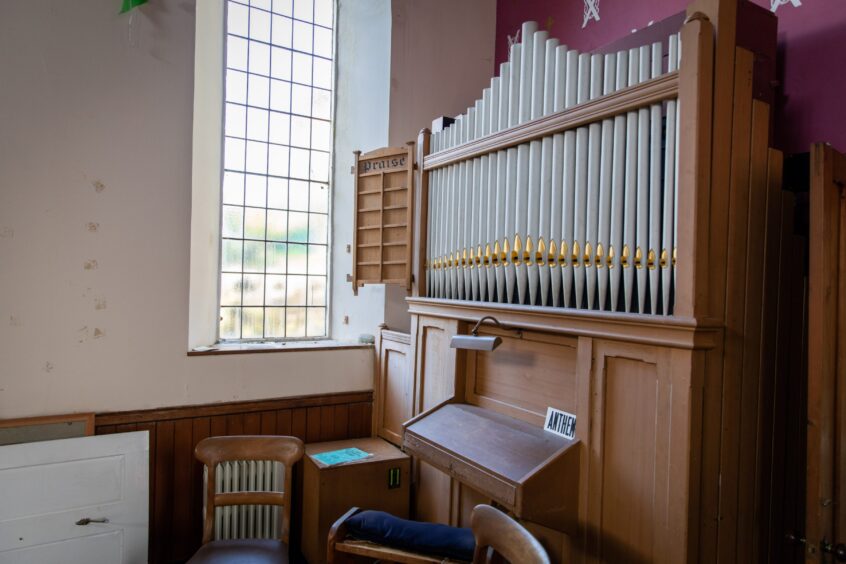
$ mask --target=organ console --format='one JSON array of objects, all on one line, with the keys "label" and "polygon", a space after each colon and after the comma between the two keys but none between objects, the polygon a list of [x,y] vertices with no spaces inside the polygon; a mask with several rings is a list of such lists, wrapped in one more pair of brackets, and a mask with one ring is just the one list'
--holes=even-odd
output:
[{"label": "organ console", "polygon": [[[590,54],[572,50],[529,21],[498,73],[465,113],[421,132],[415,147],[412,286],[410,335],[382,332],[374,418],[378,435],[402,444],[414,457],[414,506],[418,519],[464,525],[475,502],[494,502],[517,516],[541,541],[558,562],[751,562],[765,540],[752,517],[765,492],[757,485],[769,466],[758,445],[766,438],[759,422],[772,415],[770,379],[776,334],[765,325],[777,297],[778,261],[763,260],[777,251],[781,232],[781,153],[770,148],[770,94],[752,86],[771,83],[770,65],[754,63],[775,58],[776,22],[771,13],[744,0],[696,0],[671,33],[644,31],[622,41],[641,43]],[[458,350],[448,347],[452,336],[466,334],[484,316],[494,316],[502,327],[483,323],[478,332],[503,341],[495,350]],[[572,443],[543,430],[548,408],[572,414],[576,435]]]}]

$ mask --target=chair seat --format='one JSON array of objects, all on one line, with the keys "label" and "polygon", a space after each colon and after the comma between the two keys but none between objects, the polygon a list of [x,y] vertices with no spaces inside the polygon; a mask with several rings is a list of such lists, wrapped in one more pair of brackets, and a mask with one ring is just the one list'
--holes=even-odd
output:
[{"label": "chair seat", "polygon": [[190,564],[289,564],[288,548],[285,543],[275,540],[251,539],[236,539],[212,541],[202,546],[187,563]]}]

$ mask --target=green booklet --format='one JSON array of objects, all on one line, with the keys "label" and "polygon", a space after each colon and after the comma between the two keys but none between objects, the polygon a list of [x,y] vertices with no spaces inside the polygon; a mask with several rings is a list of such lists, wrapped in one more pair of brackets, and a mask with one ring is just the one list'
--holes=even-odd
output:
[{"label": "green booklet", "polygon": [[325,465],[329,466],[346,463],[363,459],[372,456],[371,454],[356,448],[346,448],[341,450],[330,451],[312,455],[312,457]]}]

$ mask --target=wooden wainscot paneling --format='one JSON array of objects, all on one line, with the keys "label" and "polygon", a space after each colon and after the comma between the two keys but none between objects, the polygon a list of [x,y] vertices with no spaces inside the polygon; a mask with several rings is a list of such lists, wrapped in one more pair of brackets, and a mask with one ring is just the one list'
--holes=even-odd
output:
[{"label": "wooden wainscot paneling", "polygon": [[[210,436],[243,435],[294,435],[307,442],[316,442],[357,438],[371,436],[372,408],[372,391],[191,406],[98,414],[95,419],[96,434],[102,434],[146,430],[150,433],[150,492],[149,563],[185,562],[199,547],[202,535],[203,467],[194,457],[193,451],[199,441]],[[291,538],[299,539],[300,516],[298,508],[302,504],[301,479],[301,465],[297,464],[295,472]]]},{"label": "wooden wainscot paneling", "polygon": [[690,378],[681,371],[673,371],[673,362],[684,362],[689,352],[680,350],[680,356],[670,349],[599,340],[593,340],[593,366],[588,387],[582,400],[589,406],[590,422],[587,437],[586,487],[583,491],[585,535],[584,545],[588,558],[611,562],[681,562],[686,560],[687,486],[688,480],[689,434]]},{"label": "wooden wainscot paneling", "polygon": [[450,340],[458,331],[460,323],[456,320],[418,316],[412,319],[413,332],[412,336],[415,346],[414,416],[432,408],[454,396],[460,395],[463,389],[459,389],[463,384],[457,374],[458,365],[457,361],[458,351],[450,347]]},{"label": "wooden wainscot paneling", "polygon": [[413,408],[413,385],[411,351],[411,335],[387,330],[382,330],[379,351],[379,366],[375,390],[375,430],[377,435],[397,445],[402,443],[402,424],[412,416]]},{"label": "wooden wainscot paneling", "polygon": [[466,399],[469,403],[500,412],[542,427],[548,406],[572,413],[576,412],[577,403],[576,382],[577,339],[573,337],[529,331],[504,330],[486,326],[479,335],[496,335],[502,337],[502,344],[493,352],[466,351],[467,365]]}]

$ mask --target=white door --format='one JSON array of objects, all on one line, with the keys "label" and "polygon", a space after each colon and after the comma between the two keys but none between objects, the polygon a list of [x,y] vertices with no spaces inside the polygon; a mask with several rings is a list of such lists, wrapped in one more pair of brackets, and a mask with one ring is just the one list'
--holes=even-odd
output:
[{"label": "white door", "polygon": [[0,446],[0,564],[133,564],[147,562],[148,510],[148,431]]}]

